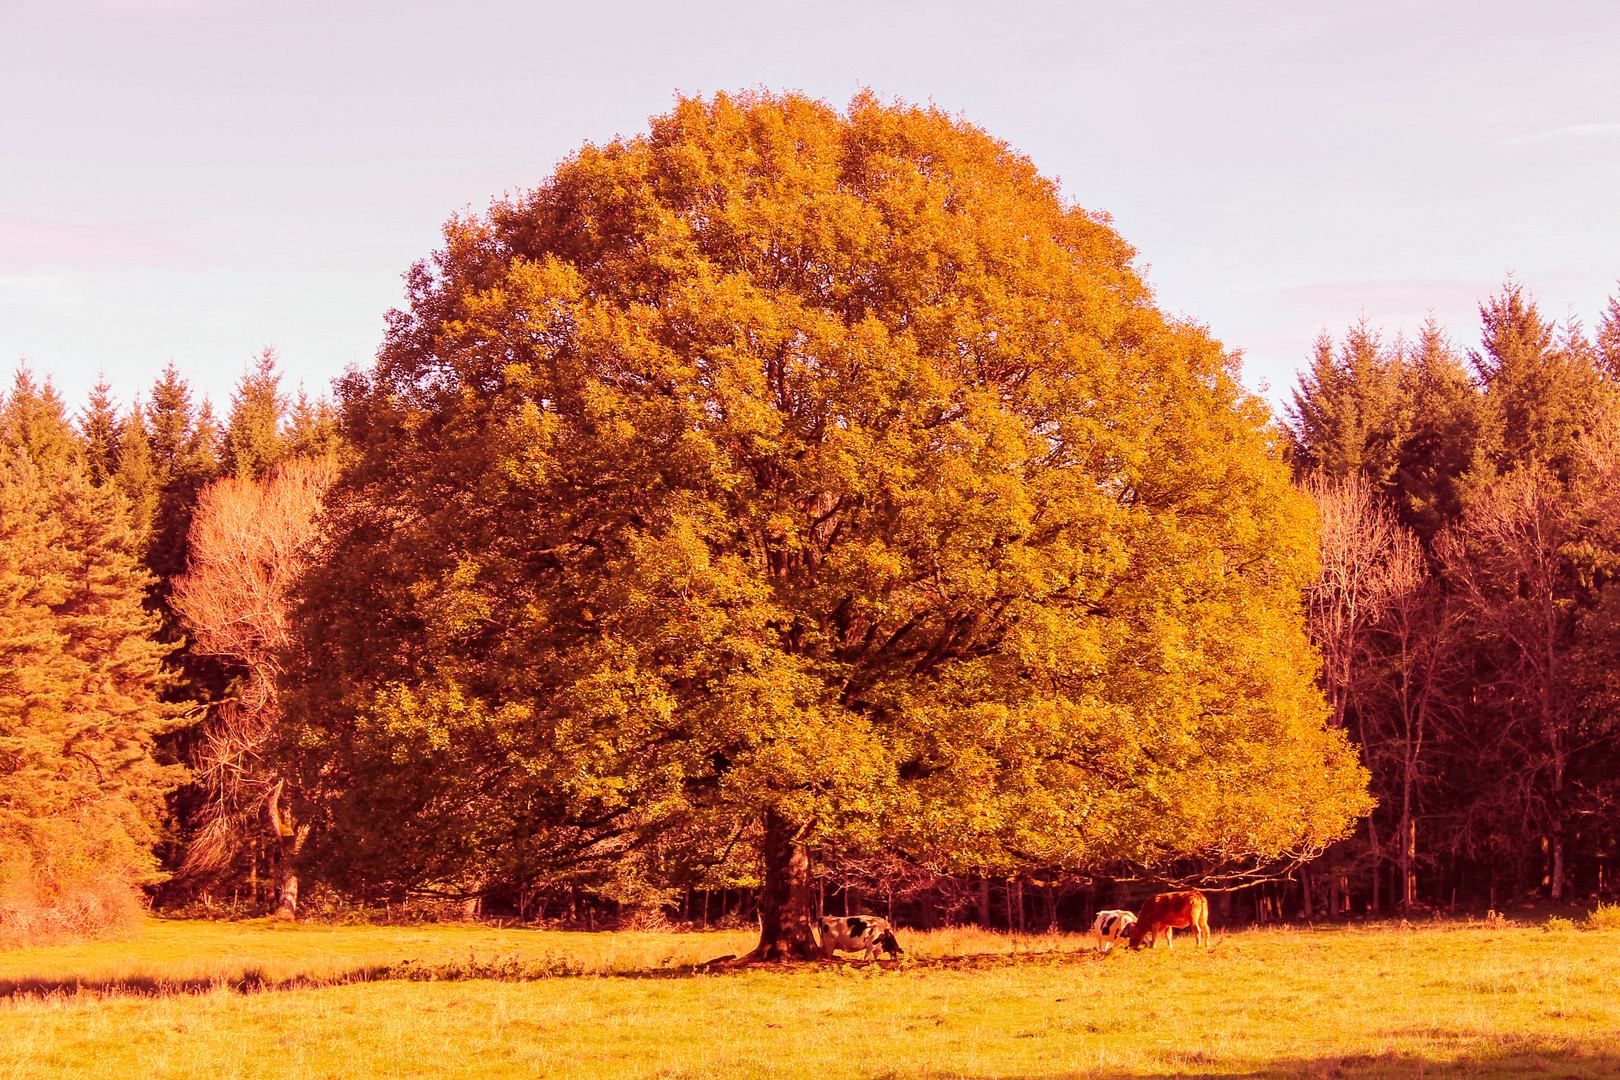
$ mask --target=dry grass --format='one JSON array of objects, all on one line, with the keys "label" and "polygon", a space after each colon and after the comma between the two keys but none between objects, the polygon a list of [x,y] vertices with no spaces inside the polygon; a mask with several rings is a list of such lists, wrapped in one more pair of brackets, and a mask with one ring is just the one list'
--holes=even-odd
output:
[{"label": "dry grass", "polygon": [[[249,995],[222,991],[151,998],[60,995],[0,1005],[0,1077],[602,1077],[873,1077],[1254,1076],[1603,1076],[1620,1074],[1620,932],[1544,932],[1538,927],[1380,927],[1221,934],[1208,954],[1187,946],[1101,955],[1073,951],[1074,940],[1007,939],[962,932],[903,936],[913,962],[890,968],[852,964],[650,978],[614,978],[640,958],[708,957],[747,945],[749,935],[565,934],[452,927],[272,929],[261,924],[154,924],[141,942],[0,955],[0,977],[100,971],[180,972],[254,961],[296,973],[302,948],[307,972],[415,953],[419,963],[480,950],[569,954],[574,968],[602,974],[531,981],[385,982]],[[953,965],[950,952],[997,944],[998,959]]]}]

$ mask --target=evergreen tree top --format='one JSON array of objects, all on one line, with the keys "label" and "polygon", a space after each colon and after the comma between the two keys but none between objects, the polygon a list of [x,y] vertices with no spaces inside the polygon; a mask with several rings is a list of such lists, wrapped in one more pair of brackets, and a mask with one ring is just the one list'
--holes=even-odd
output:
[{"label": "evergreen tree top", "polygon": [[0,445],[23,450],[31,461],[47,476],[61,475],[75,467],[82,458],[83,448],[78,434],[70,421],[62,398],[48,379],[39,385],[28,368],[19,366],[14,375],[11,389],[0,403]]}]

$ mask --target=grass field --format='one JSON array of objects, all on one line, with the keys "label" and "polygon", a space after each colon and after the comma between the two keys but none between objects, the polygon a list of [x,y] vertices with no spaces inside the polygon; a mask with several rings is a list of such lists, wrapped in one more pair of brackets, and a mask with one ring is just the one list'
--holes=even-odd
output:
[{"label": "grass field", "polygon": [[[1325,1076],[1620,1076],[1620,931],[1559,931],[1452,924],[1409,929],[1376,926],[1221,933],[1207,955],[1190,946],[1092,955],[1074,938],[1009,938],[969,931],[903,935],[908,957],[892,967],[853,963],[693,973],[680,965],[747,948],[749,934],[576,934],[454,926],[334,927],[152,921],[132,941],[0,952],[0,1077],[806,1077]],[[245,985],[290,987],[241,993],[227,987]]]}]

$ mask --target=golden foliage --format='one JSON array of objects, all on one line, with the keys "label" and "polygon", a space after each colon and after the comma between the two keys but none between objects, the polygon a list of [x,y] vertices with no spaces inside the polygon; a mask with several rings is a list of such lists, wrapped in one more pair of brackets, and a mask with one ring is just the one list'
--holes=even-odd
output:
[{"label": "golden foliage", "polygon": [[1262,405],[1238,387],[1234,360],[1199,326],[1161,314],[1106,217],[1066,205],[1027,160],[975,127],[937,112],[857,98],[844,113],[796,95],[685,99],[641,137],[583,149],[538,190],[447,226],[445,249],[413,274],[411,310],[397,314],[375,371],[346,384],[346,425],[363,447],[306,593],[298,748],[309,782],[325,784],[350,856],[406,877],[441,878],[469,865],[519,875],[678,844],[695,860],[734,841],[766,807],[794,824],[799,842],[895,848],[944,866],[1273,857],[1320,848],[1365,807],[1365,777],[1339,732],[1327,730],[1298,600],[1315,567],[1310,507],[1291,487]]}]

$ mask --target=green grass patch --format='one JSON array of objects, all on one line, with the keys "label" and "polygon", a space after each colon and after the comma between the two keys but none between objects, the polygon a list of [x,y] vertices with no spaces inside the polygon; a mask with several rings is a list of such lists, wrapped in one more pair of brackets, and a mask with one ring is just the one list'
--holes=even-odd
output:
[{"label": "green grass patch", "polygon": [[201,993],[148,996],[65,992],[0,1002],[0,1077],[687,1077],[892,1078],[1218,1075],[1231,1077],[1606,1076],[1620,1074],[1620,932],[1544,933],[1537,927],[1373,927],[1220,933],[1208,954],[1190,946],[1094,955],[1075,938],[1015,940],[972,932],[902,935],[908,958],[896,965],[845,964],[679,973],[683,964],[747,948],[750,934],[572,934],[465,927],[323,927],[153,922],[136,941],[0,953],[0,978],[18,979],[133,971],[178,980],[194,972],[259,969],[306,978],[377,964],[453,965],[466,957],[567,958],[567,978],[382,981],[243,994],[215,986]]}]

